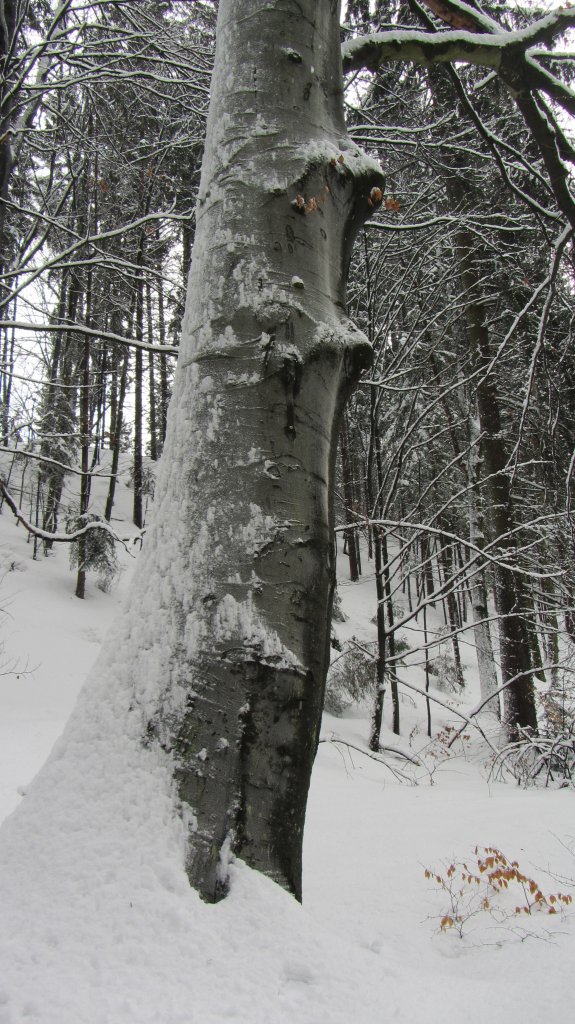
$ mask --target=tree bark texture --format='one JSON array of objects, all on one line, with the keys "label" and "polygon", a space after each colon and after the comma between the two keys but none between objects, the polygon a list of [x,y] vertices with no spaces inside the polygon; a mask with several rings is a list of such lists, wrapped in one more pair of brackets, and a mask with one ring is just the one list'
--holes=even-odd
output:
[{"label": "tree bark texture", "polygon": [[381,172],[347,137],[343,117],[338,2],[317,0],[220,0],[216,61],[182,342],[156,496],[155,521],[144,546],[138,579],[145,581],[151,621],[140,627],[145,647],[138,654],[145,680],[138,680],[138,664],[133,666],[136,695],[132,710],[145,708],[146,737],[172,755],[184,820],[188,823],[187,868],[190,881],[207,901],[226,893],[228,854],[236,853],[300,898],[302,836],[308,787],[318,737],[328,659],[330,613],[335,575],[331,493],[338,433],[345,399],[371,354],[367,341],[345,316],[345,279],[354,235],[380,197]]}]

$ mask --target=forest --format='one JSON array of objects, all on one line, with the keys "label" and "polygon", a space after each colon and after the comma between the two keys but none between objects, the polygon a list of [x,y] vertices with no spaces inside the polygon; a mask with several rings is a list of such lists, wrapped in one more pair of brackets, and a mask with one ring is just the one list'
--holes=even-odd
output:
[{"label": "forest", "polygon": [[[102,655],[103,707],[117,679],[123,729],[151,762],[154,787],[164,771],[175,783],[183,826],[187,878],[209,904],[227,897],[235,854],[301,899],[303,823],[323,704],[330,716],[368,707],[361,745],[375,759],[399,755],[399,772],[420,760],[404,742],[414,729],[413,706],[424,716],[417,727],[431,743],[446,709],[457,716],[441,742],[456,749],[462,735],[488,747],[496,776],[524,786],[570,788],[575,773],[575,664],[573,242],[573,9],[457,0],[347,0],[340,21],[322,0],[327,33],[303,26],[310,4],[270,3],[288,41],[277,49],[277,88],[261,85],[275,69],[253,66],[254,110],[245,107],[252,32],[248,1],[209,0],[2,0],[0,25],[0,511],[25,533],[33,561],[44,562],[65,547],[75,599],[115,588],[123,555],[143,550],[130,610]],[[316,103],[308,123],[295,103],[278,133],[272,124],[282,87],[308,74],[303,103]],[[355,594],[372,625],[370,637],[343,626]],[[229,63],[212,78],[219,5],[218,45]],[[460,705],[471,675],[478,685],[474,705]],[[256,264],[270,237],[276,253],[264,270]],[[94,712],[91,704],[73,727],[78,737]],[[344,126],[338,121],[342,61]],[[125,523],[124,492],[127,478],[131,523]]]},{"label": "forest", "polygon": [[[441,602],[452,647],[452,670],[461,686],[459,635],[473,632],[484,699],[499,689],[507,718],[524,730],[551,729],[569,720],[571,649],[574,633],[571,503],[573,467],[572,238],[575,210],[569,191],[571,92],[537,96],[537,107],[554,139],[556,166],[538,145],[537,134],[496,73],[473,66],[397,64],[393,59],[373,74],[349,71],[345,110],[351,137],[382,165],[385,180],[352,257],[348,295],[350,314],[373,346],[373,362],[348,406],[340,432],[336,492],[338,530],[349,558],[350,580],[375,569],[378,646],[372,653],[381,695],[389,678],[395,731],[400,731],[393,638],[405,623]],[[77,597],[83,598],[87,572],[101,560],[113,569],[114,530],[81,533],[89,523],[112,523],[119,453],[132,453],[133,523],[142,529],[163,440],[194,234],[194,206],[201,164],[215,29],[214,3],[98,3],[60,3],[5,4],[6,67],[0,140],[2,178],[1,239],[1,414],[4,461],[3,497],[28,524],[38,558],[76,533]],[[391,26],[465,25],[432,6],[348,3],[346,30],[349,38]],[[546,49],[537,58],[543,76],[568,84],[571,66],[569,51]],[[111,452],[105,506],[95,507],[90,487],[104,449]],[[493,7],[508,31],[530,26],[537,11]],[[375,707],[371,746],[377,750],[382,708]],[[16,494],[10,491],[13,466],[25,464]],[[432,662],[436,640],[426,640],[421,656]],[[361,539],[366,541],[368,564],[362,566]]]}]

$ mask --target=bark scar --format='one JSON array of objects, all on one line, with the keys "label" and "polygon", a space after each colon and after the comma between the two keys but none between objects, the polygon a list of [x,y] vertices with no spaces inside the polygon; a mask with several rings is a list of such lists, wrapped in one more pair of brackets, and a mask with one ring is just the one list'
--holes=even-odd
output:
[{"label": "bark scar", "polygon": [[286,397],[286,424],[284,430],[285,434],[290,440],[294,440],[296,435],[295,424],[295,402],[301,386],[302,366],[300,359],[294,355],[284,357],[282,376]]}]

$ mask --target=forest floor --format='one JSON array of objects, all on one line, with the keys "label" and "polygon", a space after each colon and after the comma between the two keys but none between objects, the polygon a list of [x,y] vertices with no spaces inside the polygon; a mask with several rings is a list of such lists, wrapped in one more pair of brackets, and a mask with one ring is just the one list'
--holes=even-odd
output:
[{"label": "forest floor", "polygon": [[[403,749],[418,765],[389,752],[376,762],[368,755],[369,703],[350,705],[339,718],[326,714],[311,787],[304,853],[304,904],[302,908],[272,883],[238,863],[233,866],[231,896],[216,907],[207,907],[186,887],[176,843],[161,845],[138,818],[139,854],[104,835],[78,845],[73,821],[60,846],[71,854],[59,876],[50,864],[38,864],[38,891],[30,901],[30,926],[23,939],[16,933],[18,921],[0,905],[3,959],[0,971],[0,1024],[270,1024],[361,1024],[375,1021],[411,1024],[564,1024],[573,1018],[572,969],[575,958],[574,909],[550,895],[575,896],[575,791],[571,788],[526,788],[493,777],[490,748],[470,729],[448,750],[447,739],[461,723],[454,711],[472,707],[478,699],[474,651],[464,645],[465,691],[459,696],[431,691],[454,707],[453,713],[436,705],[432,712],[432,740],[427,739],[424,701],[407,693],[402,697],[400,738],[386,727],[381,742]],[[59,735],[127,587],[133,560],[123,555],[125,571],[110,593],[102,593],[90,578],[86,601],[77,600],[65,548],[34,561],[31,545],[6,508],[0,518],[0,574],[2,578],[2,663],[0,679],[0,820],[27,801],[27,787]],[[343,558],[340,597],[348,620],[335,626],[340,639],[374,640],[374,582],[370,567],[359,585],[346,584]],[[422,668],[414,665],[399,672],[416,686],[422,686]],[[114,795],[102,790],[102,813],[117,814]],[[56,918],[51,879],[58,877],[62,895]],[[78,752],[76,785],[82,788],[82,751]],[[129,508],[129,489],[124,483],[120,503]],[[34,835],[28,816],[31,848],[43,838]]]}]

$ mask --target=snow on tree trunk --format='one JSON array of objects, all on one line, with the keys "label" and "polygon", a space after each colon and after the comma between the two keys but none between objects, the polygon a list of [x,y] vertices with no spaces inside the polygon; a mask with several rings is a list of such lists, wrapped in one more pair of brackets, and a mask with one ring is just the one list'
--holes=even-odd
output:
[{"label": "snow on tree trunk", "polygon": [[381,170],[347,138],[343,117],[338,2],[303,0],[296,5],[260,0],[220,0],[217,51],[186,313],[164,451],[157,481],[155,509],[123,617],[118,620],[60,744],[3,837],[2,854],[18,874],[33,815],[67,822],[61,833],[52,828],[46,853],[55,871],[61,860],[58,836],[68,829],[88,837],[119,826],[131,851],[139,839],[131,830],[134,789],[160,831],[166,826],[166,807],[177,808],[188,877],[205,901],[226,894],[228,857],[235,853],[300,898],[302,837],[308,786],[318,738],[328,658],[330,614],[335,575],[331,493],[340,418],[347,395],[370,356],[369,344],[345,316],[345,280],[354,234],[381,197]]},{"label": "snow on tree trunk", "polygon": [[138,827],[150,819],[154,836],[177,825],[189,879],[205,900],[216,900],[227,891],[227,861],[234,852],[300,898],[302,836],[308,787],[318,736],[328,658],[329,624],[335,571],[331,495],[339,423],[346,397],[370,355],[369,344],[344,315],[345,279],[354,233],[381,198],[382,172],[347,139],[343,118],[338,5],[330,0],[303,0],[296,5],[261,0],[220,0],[216,62],[186,314],[164,452],[157,482],[155,510],[124,613],[118,620],[59,745],[4,833],[0,854],[9,867],[4,891],[16,891],[9,879],[34,871],[29,851],[31,827],[54,878],[46,884],[55,892],[70,878],[61,846],[69,832],[89,843],[116,850],[120,832],[127,859],[140,857]]},{"label": "snow on tree trunk", "polygon": [[157,589],[172,638],[161,699],[148,724],[148,735],[174,754],[180,799],[189,812],[188,875],[205,899],[215,899],[226,891],[226,858],[232,850],[300,898],[302,837],[308,786],[318,737],[328,659],[329,624],[335,571],[332,532],[331,489],[340,417],[347,394],[371,356],[368,343],[344,315],[345,277],[353,236],[379,197],[380,170],[348,140],[343,119],[338,3],[310,0],[294,7],[251,0],[221,0],[216,60],[184,328],[157,501],[155,532],[147,543],[146,576]]}]

